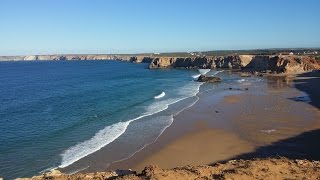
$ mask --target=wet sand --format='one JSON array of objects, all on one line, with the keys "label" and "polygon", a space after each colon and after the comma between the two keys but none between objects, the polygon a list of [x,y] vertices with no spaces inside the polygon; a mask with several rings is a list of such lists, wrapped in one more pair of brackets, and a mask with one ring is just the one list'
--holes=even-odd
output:
[{"label": "wet sand", "polygon": [[[114,163],[109,166],[107,170],[122,169],[131,169],[140,171],[146,166],[152,164],[156,164],[163,168],[170,168],[179,166],[190,165],[210,164],[236,158],[248,156],[246,157],[266,157],[279,155],[289,157],[308,158],[308,153],[302,142],[288,141],[291,143],[284,143],[276,144],[279,142],[287,142],[286,140],[300,135],[301,133],[320,128],[320,116],[319,109],[310,102],[316,100],[309,100],[307,94],[295,88],[296,82],[291,78],[275,77],[273,78],[267,78],[266,83],[261,84],[247,83],[246,82],[233,85],[230,89],[223,89],[205,92],[199,95],[200,99],[195,105],[187,109],[174,117],[174,122],[160,137],[156,142],[148,146],[130,158],[126,160]],[[273,147],[272,144],[278,145],[274,148],[264,150],[265,147]],[[248,91],[243,89],[248,87]]]}]

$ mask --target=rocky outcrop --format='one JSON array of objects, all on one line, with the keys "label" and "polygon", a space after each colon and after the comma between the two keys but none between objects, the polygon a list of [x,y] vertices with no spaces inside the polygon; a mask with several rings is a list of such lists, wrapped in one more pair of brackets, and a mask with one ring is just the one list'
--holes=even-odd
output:
[{"label": "rocky outcrop", "polygon": [[218,68],[239,69],[243,69],[255,71],[268,71],[278,73],[297,73],[314,70],[320,69],[320,65],[315,59],[314,57],[304,56],[264,56],[242,55],[235,56],[230,56],[206,57],[182,58],[164,57],[154,58],[150,64],[148,68],[189,68],[202,68],[211,69]]},{"label": "rocky outcrop", "polygon": [[152,57],[140,56],[134,56],[130,57],[130,62],[139,63],[151,63],[153,59]]},{"label": "rocky outcrop", "polygon": [[251,60],[247,60],[248,64],[242,68],[257,71],[268,71],[276,73],[300,73],[308,71],[316,70],[320,70],[320,64],[316,61],[314,57],[304,56],[285,56],[282,55],[278,56],[252,56]]},{"label": "rocky outcrop", "polygon": [[197,68],[212,69],[216,67],[214,61],[215,59],[212,57],[185,57],[187,58],[179,57],[157,57],[153,59],[149,66],[149,68],[153,69],[156,68],[186,68],[190,69]]},{"label": "rocky outcrop", "polygon": [[281,73],[300,73],[308,71],[317,70],[319,70],[320,68],[320,64],[316,61],[314,57],[302,56],[301,57],[295,56],[278,56],[273,58],[272,58],[271,62],[268,65],[268,69],[270,69],[276,72]]},{"label": "rocky outcrop", "polygon": [[197,81],[200,82],[210,82],[208,83],[221,82],[222,81],[220,77],[211,76],[201,75],[200,75]]},{"label": "rocky outcrop", "polygon": [[242,67],[241,62],[242,64],[241,58],[238,56],[210,56],[206,57],[188,57],[184,58],[180,57],[164,57],[154,58],[151,63],[150,62],[149,68],[153,69],[154,68],[183,68],[194,69],[201,68],[206,69],[223,68],[238,69]]},{"label": "rocky outcrop", "polygon": [[[189,179],[319,179],[320,175],[320,161],[298,160],[293,160],[285,158],[268,158],[264,159],[242,160],[231,160],[224,163],[217,163],[210,166],[206,165],[198,166],[187,166],[170,169],[163,169],[155,165],[147,166],[140,174],[130,170],[123,171],[107,172],[85,173],[77,173],[69,175],[61,173],[58,171],[44,174],[30,178],[33,180],[45,180],[49,179],[64,180],[70,180],[83,179],[87,180],[92,179],[115,179],[127,180],[150,179],[169,179],[167,180],[176,179],[182,180]],[[28,178],[23,179],[27,180]]]}]

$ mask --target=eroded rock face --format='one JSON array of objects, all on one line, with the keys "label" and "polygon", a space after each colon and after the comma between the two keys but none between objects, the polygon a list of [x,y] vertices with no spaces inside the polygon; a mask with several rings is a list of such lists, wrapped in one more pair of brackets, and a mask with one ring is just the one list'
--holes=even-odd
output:
[{"label": "eroded rock face", "polygon": [[174,62],[173,67],[177,68],[181,68],[186,67],[191,69],[196,68],[210,69],[215,68],[214,59],[211,57],[196,57],[194,58],[176,58]]},{"label": "eroded rock face", "polygon": [[301,57],[295,56],[278,56],[272,61],[271,62],[269,68],[274,71],[280,73],[278,72],[289,73],[299,73],[307,71],[318,70],[320,69],[320,64],[316,61],[314,57],[302,56]]},{"label": "eroded rock face", "polygon": [[168,68],[172,67],[172,65],[176,60],[176,58],[168,57],[163,57],[159,58],[154,58],[151,62],[149,66],[150,69],[155,68],[157,69],[161,68],[159,69],[164,68]]},{"label": "eroded rock face", "polygon": [[129,61],[131,62],[138,63],[152,63],[150,62],[154,59],[152,57],[140,56],[131,56]]},{"label": "eroded rock face", "polygon": [[155,58],[150,62],[149,68],[199,68],[212,69],[217,68],[240,69],[246,69],[254,71],[269,71],[277,73],[298,73],[307,71],[316,70],[320,69],[320,65],[315,59],[314,57],[304,56],[263,56],[241,55],[236,56],[227,56],[207,57],[183,58],[163,57]]},{"label": "eroded rock face", "polygon": [[213,62],[210,59],[203,57],[190,58],[190,57],[185,58],[177,57],[155,57],[151,62],[149,66],[149,68],[153,69],[154,68],[186,68],[190,69],[195,68],[215,68],[213,67],[212,66]]},{"label": "eroded rock face", "polygon": [[205,165],[199,166],[184,166],[171,169],[163,169],[155,165],[151,165],[147,167],[140,173],[138,173],[128,170],[123,175],[115,172],[78,173],[69,175],[58,172],[44,174],[30,178],[26,178],[22,180],[46,180],[50,179],[63,180],[75,180],[82,179],[86,180],[99,179],[131,180],[150,179],[161,179],[169,180],[176,179],[180,180],[191,179],[319,179],[320,175],[320,161],[298,160],[294,160],[281,157],[277,158],[254,159],[250,160],[232,160],[222,163],[217,163],[210,166]]},{"label": "eroded rock face", "polygon": [[207,82],[211,83],[220,82],[222,81],[220,77],[211,76],[201,75],[200,75],[198,79],[199,82]]},{"label": "eroded rock face", "polygon": [[43,55],[21,56],[0,56],[0,61],[14,60],[114,60],[127,61],[137,63],[149,63],[149,69],[166,68],[178,68],[197,69],[201,68],[206,69],[225,68],[230,69],[245,69],[258,72],[263,71],[269,71],[275,73],[297,73],[314,70],[319,70],[320,66],[315,57],[305,56],[282,55],[276,56],[265,56],[241,55],[221,56],[195,57],[166,57],[140,56],[114,55],[105,55],[99,54],[101,55]]},{"label": "eroded rock face", "polygon": [[221,68],[238,69],[242,67],[241,62],[241,60],[239,56],[219,56],[215,57],[188,57],[184,58],[180,57],[164,57],[154,58],[150,64],[149,68],[153,69],[154,68],[186,68],[190,69],[199,68],[208,69]]},{"label": "eroded rock face", "polygon": [[245,67],[250,63],[254,56],[252,55],[239,55],[240,60],[241,64],[240,63],[241,67]]}]

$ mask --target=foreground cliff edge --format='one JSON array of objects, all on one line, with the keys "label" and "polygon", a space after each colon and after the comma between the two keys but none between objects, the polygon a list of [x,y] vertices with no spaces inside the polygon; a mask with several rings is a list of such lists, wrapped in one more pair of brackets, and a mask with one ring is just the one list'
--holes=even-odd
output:
[{"label": "foreground cliff edge", "polygon": [[51,179],[57,179],[61,180],[68,179],[320,179],[320,161],[296,160],[290,160],[286,158],[280,157],[278,158],[255,159],[251,160],[231,160],[225,163],[217,163],[210,166],[187,166],[170,169],[161,169],[160,167],[152,165],[147,167],[140,173],[129,170],[119,170],[111,172],[82,173],[78,173],[70,175],[64,174],[56,170],[37,176],[30,178],[22,178],[19,180],[26,180],[30,179],[34,180]]}]

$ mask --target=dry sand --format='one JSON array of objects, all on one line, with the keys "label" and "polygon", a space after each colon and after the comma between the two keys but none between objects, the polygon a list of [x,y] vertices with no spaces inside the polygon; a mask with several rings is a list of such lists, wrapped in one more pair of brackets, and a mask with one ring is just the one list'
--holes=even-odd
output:
[{"label": "dry sand", "polygon": [[188,134],[167,145],[162,149],[158,152],[142,161],[133,168],[134,169],[140,170],[144,168],[146,164],[156,164],[161,167],[172,168],[177,166],[192,165],[210,164],[213,162],[217,162],[236,155],[240,152],[241,153],[248,152],[254,150],[252,146],[247,142],[242,140],[236,136],[232,134],[226,133],[220,130],[206,129],[200,129],[195,132]]}]

